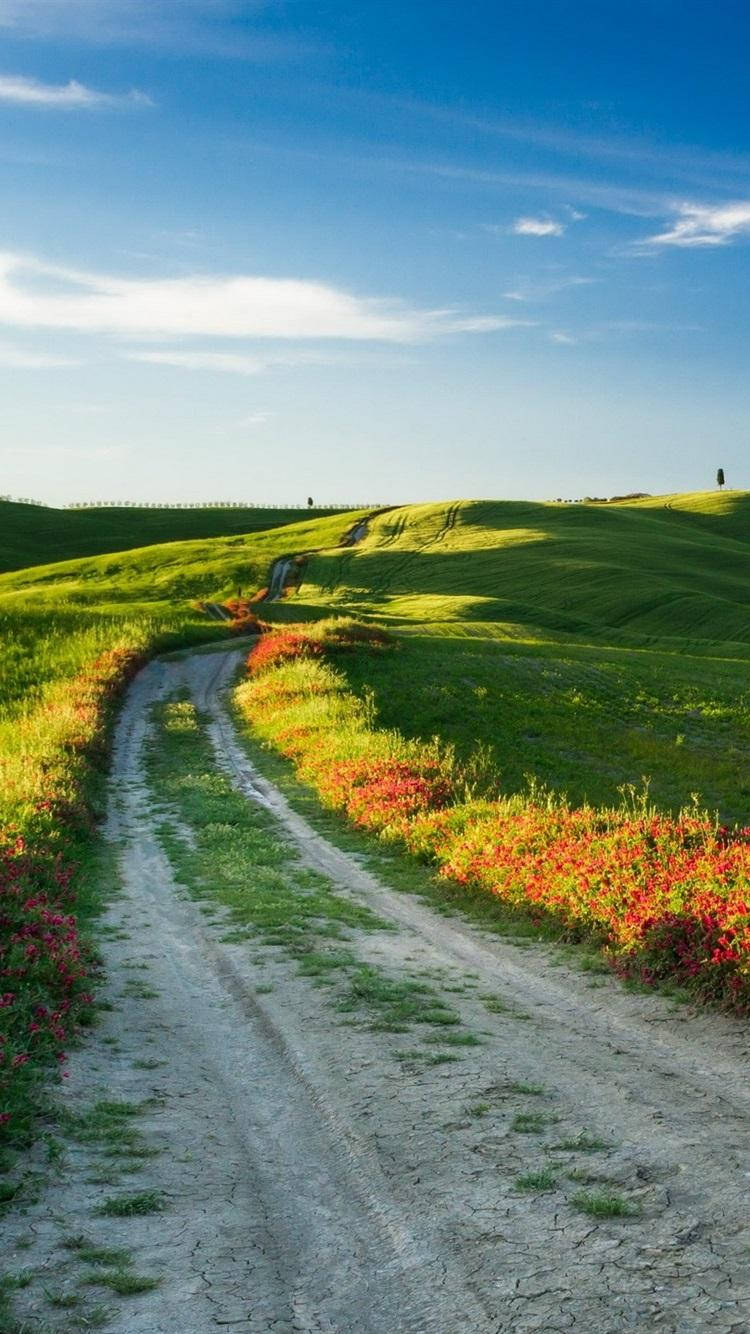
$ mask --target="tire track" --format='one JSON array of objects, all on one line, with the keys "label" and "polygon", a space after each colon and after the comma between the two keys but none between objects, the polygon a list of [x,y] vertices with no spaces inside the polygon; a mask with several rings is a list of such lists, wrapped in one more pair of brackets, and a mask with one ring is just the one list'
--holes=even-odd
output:
[{"label": "tire track", "polygon": [[[189,673],[198,703],[212,718],[211,731],[217,757],[241,791],[277,815],[308,865],[326,874],[340,889],[395,922],[423,945],[423,957],[452,976],[470,967],[491,994],[500,993],[509,1010],[531,1012],[532,1027],[506,1025],[503,1049],[528,1085],[553,1080],[564,1122],[577,1115],[578,1123],[611,1142],[609,1170],[639,1181],[658,1196],[658,1208],[646,1209],[642,1225],[606,1239],[611,1265],[591,1269],[585,1252],[591,1242],[557,1212],[545,1222],[514,1209],[514,1230],[506,1239],[509,1254],[495,1251],[501,1274],[506,1274],[516,1242],[526,1259],[519,1265],[499,1327],[504,1330],[559,1329],[576,1325],[599,1332],[652,1327],[678,1332],[742,1330],[750,1298],[750,1269],[744,1181],[750,1170],[748,1039],[741,1025],[720,1015],[682,1013],[676,1017],[661,996],[629,996],[615,982],[592,994],[584,978],[563,968],[551,968],[543,952],[519,951],[458,921],[437,916],[412,898],[392,891],[312,829],[246,759],[219,697],[231,678],[237,658],[225,655],[223,664],[196,660]],[[544,1276],[549,1289],[533,1288],[528,1268]]]},{"label": "tire track", "polygon": [[[442,1255],[434,1236],[402,1213],[391,1194],[375,1156],[332,1102],[300,1040],[276,1023],[254,993],[246,968],[204,925],[196,908],[178,896],[172,873],[152,828],[154,798],[142,781],[142,757],[150,705],[178,689],[186,671],[180,663],[155,663],[144,669],[131,691],[118,727],[114,766],[121,807],[111,829],[126,841],[122,873],[132,912],[151,923],[150,940],[159,957],[151,975],[169,1001],[162,1023],[169,1029],[179,1013],[181,1044],[186,1030],[192,1035],[187,1052],[170,1041],[171,1056],[206,1074],[181,1104],[180,1141],[200,1144],[217,1121],[232,1127],[229,1153],[215,1145],[211,1172],[222,1180],[233,1171],[236,1191],[254,1206],[246,1231],[223,1225],[200,1244],[199,1268],[207,1287],[193,1297],[190,1315],[170,1318],[153,1298],[144,1322],[127,1323],[128,1333],[163,1329],[200,1334],[217,1323],[254,1331],[273,1329],[378,1334],[455,1334],[464,1319],[478,1332],[496,1329],[484,1309],[465,1288],[450,1256]],[[191,1201],[187,1171],[182,1225],[192,1253],[195,1247],[196,1203]],[[252,1292],[255,1313],[238,1315]],[[180,1254],[180,1263],[190,1271],[188,1246]],[[216,1200],[217,1223],[226,1199]],[[231,1283],[226,1279],[230,1258],[235,1273]]]}]

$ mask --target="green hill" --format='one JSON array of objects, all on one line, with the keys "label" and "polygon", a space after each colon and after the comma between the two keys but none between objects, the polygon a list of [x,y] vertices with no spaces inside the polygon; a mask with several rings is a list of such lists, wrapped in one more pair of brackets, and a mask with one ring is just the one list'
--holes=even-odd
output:
[{"label": "green hill", "polygon": [[577,802],[618,803],[624,787],[643,791],[645,780],[657,805],[676,812],[696,796],[724,820],[750,824],[750,494],[674,496],[606,506],[473,502],[403,508],[374,519],[367,539],[354,549],[311,557],[301,593],[282,611],[291,617],[296,602],[379,619],[402,631],[400,653],[344,663],[353,686],[372,700],[381,724],[424,739],[437,735],[452,743],[481,785],[517,792],[530,779]]},{"label": "green hill", "polygon": [[280,556],[321,547],[335,547],[353,524],[363,517],[363,511],[337,512],[328,517],[317,517],[259,532],[186,541],[167,542],[85,558],[40,564],[0,575],[0,607],[11,601],[34,605],[54,605],[70,599],[76,606],[127,606],[166,603],[173,605],[198,599],[221,599],[234,595],[239,587],[249,596],[266,584],[271,563]]},{"label": "green hill", "polygon": [[192,599],[219,599],[265,586],[270,565],[277,556],[310,551],[300,591],[263,612],[273,619],[300,619],[337,612],[377,618],[400,631],[400,653],[345,664],[355,688],[370,693],[383,724],[417,736],[439,735],[455,744],[460,755],[508,792],[523,786],[526,775],[577,800],[616,801],[622,784],[640,786],[645,775],[658,804],[676,810],[695,793],[728,819],[750,822],[750,692],[746,681],[750,646],[750,494],[729,493],[668,497],[608,505],[470,501],[405,507],[376,516],[363,540],[351,549],[336,545],[359,516],[341,513],[259,533],[161,544],[0,574],[0,660],[19,700],[30,684],[61,674],[60,644],[70,644],[69,664],[83,657],[93,634],[109,641],[125,619],[157,627],[159,633],[222,633],[196,619]]},{"label": "green hill", "polygon": [[303,594],[348,610],[375,613],[405,625],[439,623],[468,631],[478,623],[501,623],[575,637],[607,636],[613,643],[657,638],[709,645],[750,644],[750,493],[674,497],[608,506],[463,501],[447,505],[410,506],[388,512],[373,521],[368,538],[350,551],[318,555],[309,562]]},{"label": "green hill", "polygon": [[[137,548],[151,544],[259,532],[306,519],[310,513],[304,508],[207,507],[192,509],[129,507],[110,507],[63,510],[0,500],[0,572],[79,557]],[[313,511],[316,518],[338,513],[334,508]]]},{"label": "green hill", "polygon": [[118,640],[169,642],[169,636],[215,637],[223,632],[192,606],[196,599],[228,598],[240,588],[248,596],[266,584],[271,563],[280,556],[320,546],[336,546],[362,512],[338,513],[279,527],[261,533],[168,543],[32,567],[0,574],[0,718],[52,680],[73,674],[86,661]]}]

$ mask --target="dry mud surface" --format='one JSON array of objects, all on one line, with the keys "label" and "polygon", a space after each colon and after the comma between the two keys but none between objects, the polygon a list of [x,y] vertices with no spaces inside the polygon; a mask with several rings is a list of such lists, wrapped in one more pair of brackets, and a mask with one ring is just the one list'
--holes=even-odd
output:
[{"label": "dry mud surface", "polygon": [[[58,1289],[68,1283],[64,1242],[73,1233],[132,1250],[137,1270],[161,1278],[158,1289],[125,1299],[110,1295],[108,1329],[125,1334],[199,1334],[213,1330],[395,1334],[576,1330],[602,1334],[624,1331],[747,1331],[750,1327],[750,1235],[746,1202],[750,1171],[746,1030],[737,1022],[672,1007],[664,998],[629,994],[610,981],[596,987],[544,948],[520,949],[391,890],[311,829],[249,762],[235,734],[224,699],[238,656],[228,652],[153,663],[134,682],[123,710],[116,740],[110,834],[120,844],[123,893],[111,906],[104,949],[113,1009],[73,1059],[64,1101],[73,1109],[96,1098],[149,1100],[138,1128],[156,1150],[128,1187],[164,1192],[164,1213],[120,1220],[95,1216],[106,1189],[92,1180],[92,1148],[83,1144],[8,1228],[13,1270],[36,1265]],[[459,1049],[456,1062],[432,1065],[405,1056],[419,1038],[342,1025],[328,998],[279,951],[268,950],[262,971],[247,944],[228,944],[221,921],[209,921],[175,880],[152,824],[154,800],[144,781],[142,757],[150,704],[186,686],[208,715],[217,761],[239,790],[274,813],[305,864],[325,873],[340,891],[370,905],[393,929],[360,935],[359,957],[397,976],[423,972],[436,979],[481,1045]],[[570,1201],[578,1190],[617,1192],[636,1209],[630,1217],[597,1219],[578,1212]],[[29,1328],[82,1329],[45,1309],[36,1284],[19,1297]],[[516,1188],[517,1178],[552,1166],[557,1189],[526,1192]],[[584,1153],[570,1146],[583,1133],[605,1146]],[[523,1133],[518,1117],[542,1115],[535,1133]],[[588,1185],[569,1180],[570,1171],[591,1176]]]}]

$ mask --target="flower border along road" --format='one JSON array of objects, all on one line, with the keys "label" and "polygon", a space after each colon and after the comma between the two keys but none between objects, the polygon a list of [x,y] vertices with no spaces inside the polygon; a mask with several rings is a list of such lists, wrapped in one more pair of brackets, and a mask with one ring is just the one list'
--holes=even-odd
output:
[{"label": "flower border along road", "polygon": [[674,818],[651,809],[571,807],[562,799],[540,801],[522,794],[495,801],[465,799],[466,784],[448,747],[412,740],[373,727],[367,704],[352,694],[335,664],[336,655],[358,649],[383,651],[390,637],[376,627],[336,620],[265,634],[248,658],[250,679],[237,690],[238,703],[258,734],[294,763],[300,777],[316,790],[324,804],[346,814],[355,824],[436,863],[440,875],[489,894],[532,917],[561,924],[572,938],[593,940],[603,947],[614,970],[647,983],[676,981],[698,998],[744,1013],[750,1009],[750,830],[720,828],[697,814]]}]

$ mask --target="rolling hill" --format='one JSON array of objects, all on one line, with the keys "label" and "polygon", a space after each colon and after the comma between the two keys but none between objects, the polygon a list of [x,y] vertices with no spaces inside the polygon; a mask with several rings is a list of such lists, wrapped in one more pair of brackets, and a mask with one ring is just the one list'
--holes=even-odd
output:
[{"label": "rolling hill", "polygon": [[[341,513],[259,533],[161,544],[0,574],[0,618],[6,679],[16,681],[13,697],[68,670],[88,652],[93,636],[110,641],[122,625],[146,624],[156,645],[175,635],[219,635],[192,608],[193,599],[221,599],[266,585],[271,563],[280,555],[309,552],[302,587],[278,605],[263,607],[266,618],[289,621],[339,613],[378,619],[398,631],[402,650],[396,655],[344,664],[354,687],[371,695],[382,723],[414,736],[439,735],[455,745],[460,756],[512,792],[523,786],[527,776],[578,801],[617,802],[623,784],[641,788],[645,777],[658,804],[676,811],[696,793],[726,819],[750,822],[750,703],[746,663],[750,653],[750,494],[736,493],[665,497],[610,505],[467,501],[402,507],[374,517],[364,538],[352,549],[336,545],[361,515]],[[63,667],[60,644],[70,645]]]},{"label": "rolling hill", "polygon": [[[110,507],[63,510],[0,500],[0,571],[14,570],[27,566],[136,548],[151,544],[264,531],[310,517],[305,508],[209,507],[190,509],[138,507]],[[315,518],[337,513],[335,509],[313,511]]]},{"label": "rolling hill", "polygon": [[351,611],[374,613],[405,626],[441,623],[457,631],[477,630],[479,623],[523,627],[567,637],[605,637],[616,643],[660,639],[698,646],[736,645],[741,654],[750,643],[750,493],[672,497],[605,506],[463,501],[448,505],[408,506],[375,518],[367,538],[352,550],[315,555],[308,564],[302,597]]}]

